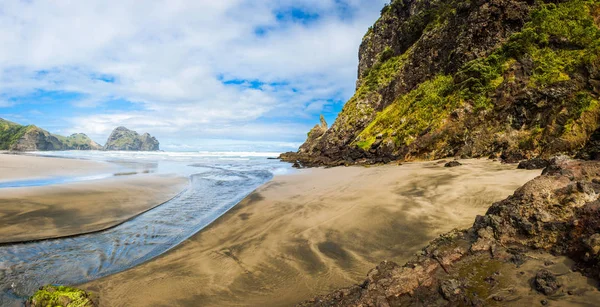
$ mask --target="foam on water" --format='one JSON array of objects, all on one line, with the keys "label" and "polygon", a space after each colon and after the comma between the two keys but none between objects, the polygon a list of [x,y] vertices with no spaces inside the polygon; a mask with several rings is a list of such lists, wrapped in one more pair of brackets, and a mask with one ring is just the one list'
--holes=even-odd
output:
[{"label": "foam on water", "polygon": [[288,165],[275,160],[267,160],[274,154],[244,153],[226,153],[228,157],[249,157],[249,160],[219,160],[223,155],[212,153],[175,153],[51,152],[44,155],[111,161],[127,164],[136,161],[161,173],[173,172],[190,177],[190,183],[188,188],[170,201],[114,228],[96,233],[67,238],[0,246],[0,306],[20,306],[23,299],[30,295],[39,287],[46,284],[77,284],[119,272],[140,264],[169,250],[205,227],[227,211],[255,189],[272,178],[273,174],[284,174],[292,170]]}]

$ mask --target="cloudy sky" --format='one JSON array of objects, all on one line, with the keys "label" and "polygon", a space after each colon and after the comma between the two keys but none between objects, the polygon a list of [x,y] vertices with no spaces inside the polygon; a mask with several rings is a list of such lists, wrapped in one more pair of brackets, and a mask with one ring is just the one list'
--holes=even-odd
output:
[{"label": "cloudy sky", "polygon": [[356,78],[358,46],[366,30],[377,18],[385,0],[180,0],[149,1],[105,0],[42,1],[38,0],[2,0],[0,7],[0,117],[23,124],[35,124],[52,132],[65,135],[83,131],[102,145],[114,127],[121,125],[157,136],[164,150],[248,149],[267,150],[291,150],[305,139],[306,134],[322,113],[331,124],[347,99],[352,95]]}]

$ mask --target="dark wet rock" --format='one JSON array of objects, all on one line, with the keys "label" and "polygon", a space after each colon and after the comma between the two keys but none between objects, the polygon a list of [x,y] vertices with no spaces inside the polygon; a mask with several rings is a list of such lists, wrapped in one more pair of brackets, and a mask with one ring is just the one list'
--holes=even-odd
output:
[{"label": "dark wet rock", "polygon": [[539,158],[535,158],[528,160],[522,161],[519,163],[517,168],[520,169],[534,170],[535,169],[542,169],[546,168],[549,164],[549,161],[545,159]]},{"label": "dark wet rock", "polygon": [[104,147],[104,150],[114,151],[159,151],[159,144],[158,140],[147,133],[140,135],[135,131],[130,130],[124,127],[116,127],[109,137]]},{"label": "dark wet rock", "polygon": [[537,291],[546,295],[551,295],[555,293],[561,286],[555,275],[546,269],[541,269],[543,270],[538,271],[534,279],[534,287]]},{"label": "dark wet rock", "polygon": [[514,163],[518,163],[522,161],[527,159],[527,158],[523,153],[519,152],[506,152],[501,155],[500,158],[503,163],[513,164]]},{"label": "dark wet rock", "polygon": [[463,165],[460,162],[456,161],[452,161],[445,163],[444,167],[449,167],[447,168],[453,167],[457,167]]},{"label": "dark wet rock", "polygon": [[583,148],[577,153],[576,157],[580,159],[589,160],[600,160],[600,127],[593,132]]}]

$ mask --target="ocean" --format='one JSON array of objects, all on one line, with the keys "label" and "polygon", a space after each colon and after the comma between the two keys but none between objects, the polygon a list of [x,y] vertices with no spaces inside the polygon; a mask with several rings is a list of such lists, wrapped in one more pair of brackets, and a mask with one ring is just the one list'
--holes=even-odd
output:
[{"label": "ocean", "polygon": [[275,175],[290,174],[293,170],[290,165],[274,159],[280,153],[249,152],[112,152],[90,151],[67,151],[63,152],[38,152],[30,154],[108,162],[118,166],[120,173],[95,174],[90,176],[45,178],[0,183],[0,188],[13,187],[25,188],[31,186],[50,185],[103,179],[120,174],[152,173],[163,174],[176,174],[189,177],[189,187],[169,201],[130,220],[113,228],[95,233],[66,238],[45,240],[36,242],[0,245],[0,306],[21,306],[22,301],[42,285],[51,284],[74,285],[119,272],[140,264],[168,251],[207,226],[234,206],[254,190],[268,181]]}]

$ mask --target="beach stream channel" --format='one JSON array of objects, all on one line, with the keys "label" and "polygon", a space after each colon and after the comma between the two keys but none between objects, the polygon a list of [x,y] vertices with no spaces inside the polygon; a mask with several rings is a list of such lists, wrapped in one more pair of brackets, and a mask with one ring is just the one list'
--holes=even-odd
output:
[{"label": "beach stream channel", "polygon": [[[189,173],[189,186],[174,198],[159,206],[110,229],[78,236],[21,243],[0,245],[0,306],[22,306],[23,301],[40,287],[47,284],[76,285],[128,269],[151,259],[165,252],[179,244],[208,225],[235,205],[259,186],[273,178],[272,161],[261,166],[246,167],[248,164],[231,163],[187,164],[183,166]],[[41,184],[54,184],[53,180],[46,180]]]}]

